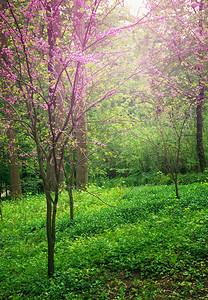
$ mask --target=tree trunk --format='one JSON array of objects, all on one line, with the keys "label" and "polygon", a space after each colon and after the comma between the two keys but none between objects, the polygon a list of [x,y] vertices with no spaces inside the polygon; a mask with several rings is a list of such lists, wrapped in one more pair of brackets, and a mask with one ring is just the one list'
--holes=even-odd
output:
[{"label": "tree trunk", "polygon": [[[204,172],[206,165],[205,155],[204,151],[203,142],[203,127],[202,108],[204,100],[204,86],[203,79],[199,79],[199,94],[196,105],[196,110],[197,128],[197,132],[196,136],[197,140],[197,151],[199,160],[200,168],[200,172]],[[203,12],[204,0],[201,0],[199,7],[199,11],[200,15],[199,20],[199,27],[200,35],[203,36],[203,18],[202,14]],[[199,60],[201,61],[200,70],[202,72],[203,57],[203,53],[199,52]]]},{"label": "tree trunk", "polygon": [[[86,108],[85,99],[84,89],[85,81],[85,67],[83,63],[82,64],[78,62],[77,67],[76,90],[76,114],[78,117],[78,123],[76,127],[77,151],[77,155],[76,178],[76,185],[78,189],[84,189],[88,184],[88,140],[87,121],[87,117],[85,112]],[[83,51],[85,44],[85,22],[84,15],[81,11],[83,1],[75,0],[74,3],[74,24],[76,40],[76,45],[79,51]]]},{"label": "tree trunk", "polygon": [[70,168],[70,181],[65,170],[64,168],[64,170],[66,185],[67,190],[68,192],[70,203],[70,219],[73,220],[74,218],[74,211],[73,194],[72,192],[73,188],[73,175],[71,171],[71,166]]},{"label": "tree trunk", "polygon": [[86,114],[83,114],[83,115],[76,129],[77,145],[77,157],[76,178],[76,185],[78,189],[82,189],[86,187],[88,184],[88,146],[87,125],[87,121]]},{"label": "tree trunk", "polygon": [[[55,149],[53,154],[50,160],[50,164],[48,166],[49,176],[50,174],[49,181],[51,190],[55,191],[54,188],[58,181],[59,185],[63,185],[64,178],[62,156],[61,154],[63,150],[63,139],[61,134],[59,139],[55,140],[55,136],[58,136],[55,132],[55,125],[56,123],[56,128],[61,130],[64,122],[64,91],[62,83],[61,68],[60,63],[55,56],[56,54],[56,39],[59,38],[61,39],[61,23],[60,14],[57,9],[55,9],[57,2],[53,0],[47,3],[47,15],[49,19],[51,19],[48,25],[47,32],[48,36],[49,54],[48,68],[49,80],[50,107],[50,117],[51,139],[52,145]],[[54,85],[58,81],[57,88],[58,86],[58,90],[55,90]],[[56,16],[52,15],[54,11],[58,11],[57,12]],[[54,17],[55,17],[56,17],[55,22],[52,21]],[[56,156],[56,161],[54,160]]]},{"label": "tree trunk", "polygon": [[7,134],[9,146],[9,152],[10,156],[9,160],[10,164],[10,169],[11,187],[11,191],[12,199],[15,200],[22,197],[22,193],[20,176],[19,165],[17,150],[16,141],[16,136],[13,122],[11,120],[9,123]]},{"label": "tree trunk", "polygon": [[47,223],[46,221],[47,232],[48,252],[48,277],[52,277],[54,273],[54,256],[55,236],[55,224],[56,214],[57,204],[54,202],[53,202],[49,191],[45,190],[47,203]]},{"label": "tree trunk", "polygon": [[176,195],[176,198],[179,199],[179,194],[178,187],[178,183],[177,174],[175,174],[174,182]]},{"label": "tree trunk", "polygon": [[203,173],[206,167],[206,162],[204,150],[203,143],[203,126],[202,111],[202,107],[204,99],[204,86],[202,86],[200,92],[199,97],[197,101],[196,113],[197,125],[197,150],[199,161],[201,173],[202,171]]},{"label": "tree trunk", "polygon": [[[10,95],[9,90],[9,88],[6,94],[8,100],[8,104],[5,100],[5,109],[6,113],[5,114],[7,121],[7,129],[8,147],[10,158],[9,160],[10,164],[11,189],[12,199],[15,200],[22,197],[22,193],[20,177],[19,164],[17,150],[16,140],[15,125],[13,119],[13,114],[12,107],[10,107],[9,102]],[[4,56],[6,62],[6,57],[4,53],[2,53],[2,48],[6,48],[7,46],[7,39],[5,35],[2,31],[2,26],[0,26],[1,29],[0,34],[0,52],[2,56]],[[0,0],[0,10],[2,11],[6,9],[6,1],[4,0]],[[2,79],[2,84],[5,88],[6,91],[7,89],[6,87],[7,83],[7,79],[3,78]],[[1,24],[3,22],[1,18],[0,20]]]}]

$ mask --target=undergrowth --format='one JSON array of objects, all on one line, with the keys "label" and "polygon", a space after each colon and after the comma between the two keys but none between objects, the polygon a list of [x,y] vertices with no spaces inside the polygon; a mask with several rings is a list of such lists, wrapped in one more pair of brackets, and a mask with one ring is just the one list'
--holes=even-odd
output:
[{"label": "undergrowth", "polygon": [[47,247],[45,221],[46,205],[44,195],[28,195],[20,202],[4,201],[2,205],[3,221],[0,221],[0,256],[1,260],[0,269],[0,299],[150,299],[208,299],[207,265],[208,247],[208,185],[199,183],[180,187],[180,199],[175,199],[173,186],[144,186],[132,188],[120,187],[107,189],[91,186],[87,192],[74,192],[75,216],[74,220],[70,220],[69,205],[67,194],[61,196],[58,206],[55,258],[56,273],[52,279],[47,279]]}]

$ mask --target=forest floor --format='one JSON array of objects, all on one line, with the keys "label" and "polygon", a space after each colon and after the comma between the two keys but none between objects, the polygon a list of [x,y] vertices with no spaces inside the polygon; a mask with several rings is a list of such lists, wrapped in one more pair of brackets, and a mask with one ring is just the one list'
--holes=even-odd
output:
[{"label": "forest floor", "polygon": [[45,220],[46,206],[44,195],[27,195],[20,201],[5,200],[1,202],[3,218],[0,222],[0,299],[66,299],[70,300],[79,299],[138,299],[208,299],[208,185],[206,182],[179,186],[180,199],[175,199],[174,186],[143,186],[132,188],[128,188],[120,186],[113,188],[102,188],[95,186],[89,187],[88,192],[74,192],[74,220],[70,220],[69,201],[66,193],[61,194],[58,206],[56,242],[55,251],[55,273],[53,278],[47,279],[47,248]]}]

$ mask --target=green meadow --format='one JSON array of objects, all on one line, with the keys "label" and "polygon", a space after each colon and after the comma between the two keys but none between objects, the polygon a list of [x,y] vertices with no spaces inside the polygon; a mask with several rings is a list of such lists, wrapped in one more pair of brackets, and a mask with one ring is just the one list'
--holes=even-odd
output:
[{"label": "green meadow", "polygon": [[25,195],[21,201],[6,200],[1,203],[3,220],[0,220],[0,299],[138,299],[208,299],[208,190],[208,183],[196,183],[187,185],[180,186],[180,199],[175,199],[174,186],[143,186],[131,188],[123,186],[111,188],[104,188],[96,186],[90,186],[88,192],[74,192],[74,220],[70,220],[69,201],[67,194],[63,193],[59,200],[56,226],[57,230],[55,252],[55,276],[48,280],[47,273],[46,207],[45,195]]}]

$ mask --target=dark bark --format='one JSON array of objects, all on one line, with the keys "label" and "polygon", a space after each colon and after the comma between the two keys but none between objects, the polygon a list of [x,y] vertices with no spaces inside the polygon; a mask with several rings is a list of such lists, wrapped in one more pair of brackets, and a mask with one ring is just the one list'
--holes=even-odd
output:
[{"label": "dark bark", "polygon": [[[197,141],[197,152],[199,160],[200,167],[200,171],[203,173],[206,167],[206,162],[204,149],[203,144],[203,125],[202,110],[204,99],[204,85],[202,77],[199,81],[199,94],[196,105],[196,111],[197,131],[196,137]],[[200,35],[203,36],[203,16],[204,0],[201,0],[199,7],[199,11],[200,15],[199,20],[199,27]],[[202,72],[203,58],[203,54],[200,50],[199,55],[199,59],[201,62],[201,64],[198,71]]]},{"label": "dark bark", "polygon": [[57,201],[53,201],[51,195],[49,191],[44,191],[46,192],[47,208],[47,223],[46,221],[47,227],[47,232],[48,252],[48,277],[52,277],[54,273],[54,257],[55,237],[55,225],[56,217],[57,205]]},{"label": "dark bark", "polygon": [[47,206],[47,233],[48,251],[48,277],[49,277],[53,276],[54,272],[54,244],[55,246],[52,236],[52,232],[51,219],[52,209],[52,205],[50,197],[51,196],[46,194]]},{"label": "dark bark", "polygon": [[70,204],[70,219],[73,220],[74,218],[74,210],[73,195],[72,190],[73,192],[73,175],[70,169],[70,181],[66,173],[65,168],[64,170],[65,178],[67,191],[69,196]]},{"label": "dark bark", "polygon": [[177,174],[178,173],[175,173],[174,182],[175,188],[176,198],[179,199],[178,183]]},{"label": "dark bark", "polygon": [[[54,250],[55,244],[56,226],[56,215],[57,211],[58,197],[59,183],[57,180],[54,188],[52,189],[56,192],[54,192],[54,196],[52,199],[52,192],[50,184],[49,185],[48,180],[50,177],[50,168],[48,168],[48,167],[50,163],[48,159],[46,174],[43,174],[43,179],[46,198],[47,204],[47,213],[46,224],[47,232],[48,252],[48,277],[52,277],[54,273]],[[55,172],[57,171],[56,169]]]},{"label": "dark bark", "polygon": [[206,162],[204,149],[203,144],[203,123],[202,112],[202,108],[204,100],[204,86],[201,86],[201,88],[198,100],[197,101],[196,111],[197,127],[197,150],[199,161],[200,167],[200,171],[203,173],[206,167]]},{"label": "dark bark", "polygon": [[[63,150],[62,137],[61,135],[58,140],[56,139],[55,128],[56,127],[60,129],[62,128],[64,120],[64,98],[61,91],[57,91],[54,87],[54,82],[58,82],[61,83],[62,78],[61,74],[61,70],[59,64],[54,56],[56,52],[56,38],[61,37],[60,14],[56,15],[56,22],[53,22],[53,13],[55,5],[55,0],[47,2],[47,16],[50,21],[47,28],[49,51],[48,71],[49,77],[49,87],[50,103],[48,108],[51,136],[51,142],[54,149],[53,153],[51,156],[50,163],[48,166],[48,171],[49,178],[50,188],[53,192],[58,181],[60,185],[63,184],[64,178],[62,159],[59,159]],[[56,23],[60,23],[58,27]]]},{"label": "dark bark", "polygon": [[87,125],[86,114],[84,114],[80,123],[77,127],[76,133],[77,139],[77,158],[76,177],[76,185],[78,189],[82,189],[86,187],[88,184],[88,144],[87,129]]},{"label": "dark bark", "polygon": [[[46,197],[47,206],[46,223],[47,242],[48,244],[48,277],[52,277],[54,273],[54,256],[55,238],[56,230],[55,225],[56,221],[56,217],[58,198],[58,192],[59,182],[56,181],[56,185],[53,189],[55,192],[55,196],[53,200],[52,195],[52,193],[51,186],[49,182],[50,176],[50,160],[48,159],[47,163],[47,167],[46,172],[44,169],[42,155],[41,148],[37,133],[35,129],[34,130],[34,139],[36,143],[40,172],[43,183],[45,193]],[[56,171],[55,169],[54,172]]]},{"label": "dark bark", "polygon": [[9,144],[9,148],[10,160],[9,158],[10,165],[10,169],[11,187],[11,191],[12,199],[15,200],[22,197],[22,193],[20,176],[19,165],[17,150],[16,141],[16,136],[14,126],[12,121],[9,122],[9,127],[7,133],[8,140]]}]

